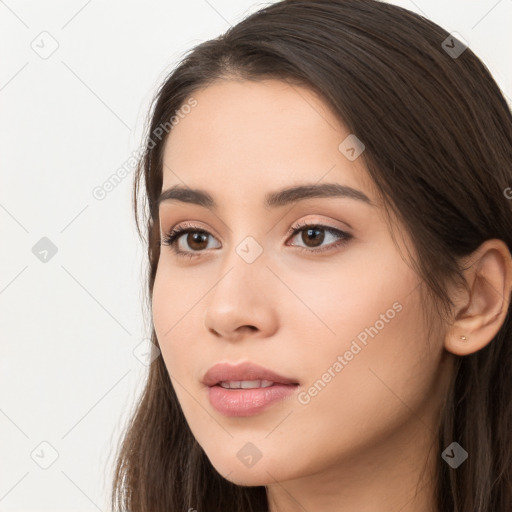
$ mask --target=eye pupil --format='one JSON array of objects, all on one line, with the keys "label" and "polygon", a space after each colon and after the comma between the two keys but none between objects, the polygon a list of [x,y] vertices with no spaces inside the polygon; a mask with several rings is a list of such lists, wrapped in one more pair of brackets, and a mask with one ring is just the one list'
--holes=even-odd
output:
[{"label": "eye pupil", "polygon": [[[206,243],[207,246],[207,236],[209,236],[205,233],[193,232],[189,232],[188,236],[187,237],[187,242],[191,248],[193,248],[197,250],[201,250],[205,248],[202,244]],[[200,247],[194,247],[194,243],[199,243]]]},{"label": "eye pupil", "polygon": [[[317,247],[315,246],[321,245],[325,237],[325,231],[324,229],[316,228],[310,228],[302,232],[306,233],[308,237],[312,237],[314,243],[311,247]],[[307,240],[306,240],[303,235],[303,240],[307,245]]]}]

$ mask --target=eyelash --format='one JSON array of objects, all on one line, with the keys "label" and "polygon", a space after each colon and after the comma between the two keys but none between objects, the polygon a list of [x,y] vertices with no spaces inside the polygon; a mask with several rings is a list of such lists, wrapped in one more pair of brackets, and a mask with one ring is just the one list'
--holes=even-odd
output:
[{"label": "eyelash", "polygon": [[[332,250],[338,247],[343,246],[352,238],[352,235],[338,229],[326,225],[310,223],[300,223],[290,229],[290,237],[293,238],[299,233],[308,229],[316,228],[333,233],[340,238],[339,240],[330,244],[326,247],[319,249],[312,249],[299,246],[294,246],[301,250],[311,254]],[[177,248],[177,241],[182,235],[190,232],[211,235],[206,231],[193,225],[185,223],[174,228],[167,234],[164,237],[160,245],[170,246],[172,251],[179,257],[187,257],[190,259],[201,256],[204,251],[183,251]]]}]

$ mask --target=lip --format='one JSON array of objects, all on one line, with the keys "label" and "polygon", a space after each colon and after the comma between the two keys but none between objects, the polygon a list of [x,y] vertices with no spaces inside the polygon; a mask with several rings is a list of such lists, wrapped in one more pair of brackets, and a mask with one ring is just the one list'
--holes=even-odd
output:
[{"label": "lip", "polygon": [[266,368],[250,362],[245,362],[233,365],[228,363],[220,363],[216,364],[209,369],[204,376],[202,381],[205,385],[210,387],[218,384],[223,381],[261,380],[268,380],[278,384],[299,384],[296,380],[282,376]]},{"label": "lip", "polygon": [[[211,405],[219,412],[226,416],[250,416],[264,411],[273,404],[290,396],[300,384],[293,379],[282,376],[268,369],[250,362],[245,362],[240,364],[233,365],[225,363],[216,364],[208,370],[203,379],[203,383],[207,386],[208,397]],[[242,381],[245,380],[268,380],[274,382],[272,386],[261,388],[243,388],[229,389],[221,387],[219,383],[223,381]]]}]

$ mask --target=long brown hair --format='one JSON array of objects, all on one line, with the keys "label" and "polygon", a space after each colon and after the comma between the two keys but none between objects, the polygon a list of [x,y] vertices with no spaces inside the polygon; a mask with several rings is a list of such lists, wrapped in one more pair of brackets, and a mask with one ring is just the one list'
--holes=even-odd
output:
[{"label": "long brown hair", "polygon": [[[221,78],[255,80],[273,78],[308,87],[320,95],[349,130],[365,143],[364,160],[377,191],[407,230],[419,257],[415,263],[440,318],[452,305],[446,289],[450,281],[465,282],[458,262],[489,238],[499,238],[512,248],[512,210],[504,190],[512,184],[512,115],[501,91],[486,67],[469,48],[463,49],[442,27],[407,10],[374,0],[282,0],[249,16],[221,36],[197,45],[168,76],[154,99],[145,137],[145,148],[136,171],[133,197],[137,229],[148,249],[148,291],[151,298],[159,256],[158,214],[154,205],[162,187],[162,154],[171,120],[198,90]],[[512,327],[509,311],[499,333],[486,347],[473,354],[456,358],[455,372],[440,420],[436,495],[439,512],[504,512],[512,510]],[[182,413],[162,357],[157,357],[150,366],[148,377],[116,455],[112,500],[113,509],[135,512],[163,512],[195,510],[213,512],[256,512],[269,510],[265,486],[239,487],[218,474],[193,436]],[[455,440],[469,453],[469,458],[455,470],[441,459],[441,452]],[[144,199],[143,233],[139,224],[140,198]],[[154,328],[151,341],[158,346]]]}]

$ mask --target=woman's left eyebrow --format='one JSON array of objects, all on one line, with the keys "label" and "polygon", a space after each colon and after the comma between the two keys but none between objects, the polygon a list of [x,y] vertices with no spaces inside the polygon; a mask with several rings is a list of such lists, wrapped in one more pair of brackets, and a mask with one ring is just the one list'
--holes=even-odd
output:
[{"label": "woman's left eyebrow", "polygon": [[[264,203],[266,207],[275,208],[280,208],[292,203],[311,198],[325,198],[336,197],[354,199],[362,202],[374,208],[375,205],[366,194],[359,190],[346,185],[335,183],[323,183],[321,184],[308,184],[291,187],[268,193],[265,197]],[[171,201],[176,201],[194,204],[213,210],[217,210],[218,206],[215,200],[211,194],[201,189],[195,189],[178,185],[174,185],[161,193],[156,202],[155,208],[159,208],[160,204]]]}]

